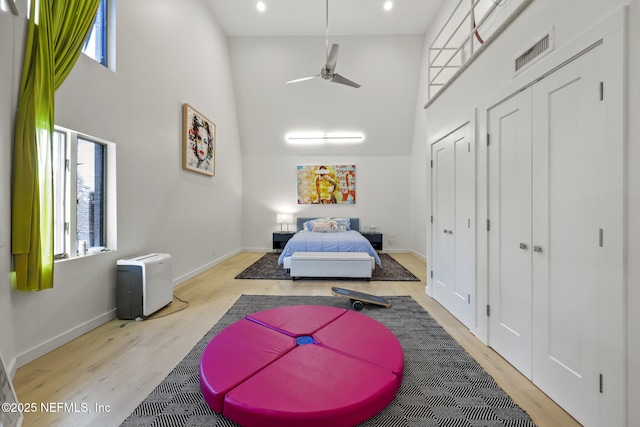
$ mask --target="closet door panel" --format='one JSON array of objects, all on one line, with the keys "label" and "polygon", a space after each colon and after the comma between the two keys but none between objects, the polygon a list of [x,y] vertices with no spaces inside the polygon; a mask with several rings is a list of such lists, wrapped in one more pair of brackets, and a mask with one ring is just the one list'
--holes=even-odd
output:
[{"label": "closet door panel", "polygon": [[489,216],[491,223],[489,234],[489,298],[490,306],[489,329],[489,344],[526,376],[531,378],[532,342],[532,275],[531,252],[531,179],[531,90],[527,89],[488,110],[488,130],[491,139],[489,149],[489,192],[488,196]]},{"label": "closet door panel", "polygon": [[437,143],[432,147],[434,160],[433,181],[434,191],[433,195],[434,211],[433,237],[435,245],[434,252],[434,264],[433,297],[446,307],[450,305],[449,300],[455,286],[455,251],[453,235],[448,233],[454,229],[455,172],[455,155],[454,146],[448,138]]},{"label": "closet door panel", "polygon": [[533,253],[534,295],[534,340],[533,381],[584,424],[596,423],[599,418],[599,356],[598,333],[600,320],[598,298],[600,290],[602,249],[599,245],[600,212],[604,208],[601,204],[604,179],[601,160],[603,144],[602,125],[602,104],[599,98],[600,47],[585,54],[536,84],[533,89],[533,108],[534,134],[533,144],[534,202],[533,218],[534,242],[542,251]]},{"label": "closet door panel", "polygon": [[475,160],[470,139],[470,124],[465,124],[432,146],[433,169],[432,174],[432,194],[434,219],[432,227],[433,243],[433,297],[464,324],[471,328],[475,318],[475,245],[475,237],[473,225],[475,214]]},{"label": "closet door panel", "polygon": [[470,136],[470,124],[457,132],[454,140],[455,148],[455,221],[454,233],[455,253],[455,286],[453,294],[454,315],[468,327],[472,329],[475,317],[475,208],[475,158]]}]

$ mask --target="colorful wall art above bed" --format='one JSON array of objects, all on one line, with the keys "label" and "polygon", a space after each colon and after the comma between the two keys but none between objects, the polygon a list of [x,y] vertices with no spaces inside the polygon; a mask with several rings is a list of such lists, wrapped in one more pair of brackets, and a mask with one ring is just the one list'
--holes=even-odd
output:
[{"label": "colorful wall art above bed", "polygon": [[356,176],[355,165],[313,165],[311,166],[297,166],[297,176],[298,204],[356,204]]}]

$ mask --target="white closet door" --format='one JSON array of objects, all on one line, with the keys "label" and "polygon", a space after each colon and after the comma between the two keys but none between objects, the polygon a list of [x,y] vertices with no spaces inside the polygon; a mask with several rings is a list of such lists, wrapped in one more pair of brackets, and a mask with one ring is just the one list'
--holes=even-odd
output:
[{"label": "white closet door", "polygon": [[596,47],[533,86],[533,244],[540,248],[533,254],[534,294],[533,327],[533,381],[584,425],[597,425],[599,418],[599,334],[600,314],[597,294],[602,291],[602,249],[599,243],[599,229],[603,226],[601,220],[603,184],[606,180],[602,169],[604,150],[602,105],[599,88],[603,47]]},{"label": "white closet door", "polygon": [[474,325],[476,316],[475,303],[475,286],[476,280],[475,271],[475,151],[470,136],[471,126],[468,124],[453,134],[453,143],[455,147],[455,209],[454,216],[455,272],[455,285],[453,289],[451,312],[464,324],[471,329]]},{"label": "white closet door", "polygon": [[489,298],[490,312],[488,341],[492,347],[527,377],[531,378],[532,366],[532,285],[531,236],[532,230],[531,111],[531,90],[527,89],[488,110],[488,132],[490,136],[490,144],[488,148],[488,181],[489,185],[488,204],[490,222],[488,235],[489,249]]},{"label": "white closet door", "polygon": [[434,210],[434,222],[432,227],[434,246],[434,264],[433,297],[449,311],[467,326],[472,328],[475,317],[475,236],[474,232],[475,204],[475,160],[469,133],[471,125],[467,124],[433,145],[432,150],[432,159],[434,159],[432,191]]},{"label": "white closet door", "polygon": [[449,309],[452,291],[455,285],[455,249],[453,236],[454,220],[455,178],[455,150],[448,137],[432,145],[433,173],[433,204],[434,220],[432,229],[434,246],[433,285],[433,297],[441,303],[445,308]]}]

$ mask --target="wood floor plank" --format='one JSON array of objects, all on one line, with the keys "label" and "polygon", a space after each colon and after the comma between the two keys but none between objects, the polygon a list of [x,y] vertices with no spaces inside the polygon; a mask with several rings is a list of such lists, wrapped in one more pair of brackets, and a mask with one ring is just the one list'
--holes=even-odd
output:
[{"label": "wood floor plank", "polygon": [[[217,322],[242,294],[265,295],[330,295],[330,288],[340,282],[320,280],[237,280],[233,278],[264,254],[256,252],[242,252],[174,288],[174,301],[147,320],[138,322],[115,319],[18,369],[13,381],[20,403],[35,403],[39,410],[25,414],[24,426],[118,426],[182,359],[189,351]],[[571,427],[580,425],[495,352],[481,343],[456,319],[435,301],[425,294],[426,267],[424,259],[409,253],[390,254],[418,278],[421,282],[349,282],[349,288],[381,295],[410,295],[442,325],[495,379],[498,383],[531,417],[539,427],[556,426]],[[42,411],[41,406],[59,409],[58,402],[65,406],[60,412]]]}]

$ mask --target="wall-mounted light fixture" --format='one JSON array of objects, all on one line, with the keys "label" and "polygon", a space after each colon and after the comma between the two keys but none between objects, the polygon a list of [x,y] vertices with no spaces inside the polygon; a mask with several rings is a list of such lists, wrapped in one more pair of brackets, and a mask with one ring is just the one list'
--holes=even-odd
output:
[{"label": "wall-mounted light fixture", "polygon": [[328,133],[318,132],[294,132],[286,135],[286,142],[293,145],[309,145],[332,144],[357,144],[364,141],[364,136],[362,133],[348,132],[332,132]]}]

